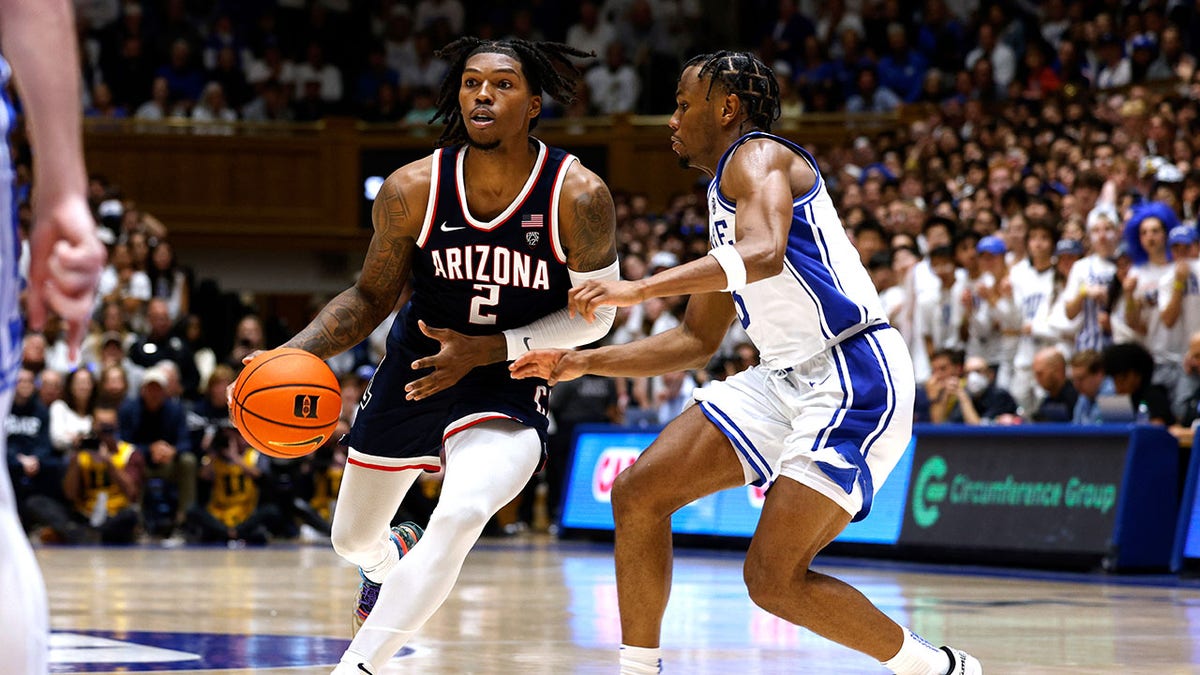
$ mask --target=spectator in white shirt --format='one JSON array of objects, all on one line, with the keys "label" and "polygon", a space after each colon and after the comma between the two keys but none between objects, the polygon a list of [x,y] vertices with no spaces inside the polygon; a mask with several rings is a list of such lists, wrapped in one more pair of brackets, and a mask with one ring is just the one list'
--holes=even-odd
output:
[{"label": "spectator in white shirt", "polygon": [[640,79],[634,68],[627,62],[624,47],[620,41],[612,41],[605,49],[605,63],[596,65],[585,74],[585,80],[590,92],[591,99],[599,113],[608,115],[633,112],[640,92]]},{"label": "spectator in white shirt", "polygon": [[1089,217],[1087,232],[1091,246],[1091,254],[1077,261],[1071,268],[1064,295],[1066,316],[1070,321],[1082,316],[1076,340],[1076,350],[1091,349],[1099,352],[1112,343],[1112,335],[1108,317],[1111,301],[1109,287],[1117,269],[1112,260],[1119,238],[1119,230],[1115,213],[1099,207]]},{"label": "spectator in white shirt", "polygon": [[1177,226],[1169,230],[1167,241],[1173,258],[1172,272],[1162,277],[1157,296],[1160,319],[1165,326],[1180,335],[1189,337],[1200,330],[1200,263],[1188,254],[1200,238],[1195,228],[1190,226]]},{"label": "spectator in white shirt", "polygon": [[461,35],[464,27],[464,8],[459,0],[422,0],[417,4],[415,22],[418,30],[426,30],[432,27],[436,21],[445,21],[451,35]]},{"label": "spectator in white shirt", "polygon": [[978,46],[967,54],[965,61],[967,70],[971,70],[976,62],[982,58],[986,58],[991,62],[993,78],[1000,89],[1004,91],[1015,76],[1017,62],[1016,55],[1008,45],[998,40],[992,25],[984,22],[978,29]]},{"label": "spectator in white shirt", "polygon": [[1060,284],[1055,284],[1056,272],[1053,262],[1056,232],[1054,226],[1046,221],[1035,220],[1029,223],[1025,245],[1028,256],[1024,265],[1014,265],[1010,270],[1009,278],[1012,289],[1012,299],[1018,313],[1019,325],[1013,362],[1013,377],[1009,391],[1025,411],[1033,411],[1037,400],[1033,370],[1035,355],[1045,347],[1054,347],[1063,353],[1068,353],[1058,332],[1051,328],[1050,315]]},{"label": "spectator in white shirt", "polygon": [[966,272],[955,265],[954,250],[950,245],[932,249],[928,257],[931,268],[940,283],[936,293],[918,299],[918,311],[927,355],[931,356],[936,351],[946,349],[962,350],[964,346],[964,321],[967,307],[963,300],[967,295],[968,284]]},{"label": "spectator in white shirt", "polygon": [[1112,33],[1104,33],[1097,39],[1097,53],[1099,60],[1096,81],[1097,88],[1102,89],[1121,87],[1129,84],[1132,78],[1132,66],[1130,60],[1123,54],[1123,44],[1119,36]]},{"label": "spectator in white shirt", "polygon": [[[566,34],[566,43],[586,52],[592,52],[599,56],[604,54],[608,45],[616,39],[615,27],[609,22],[601,18],[596,4],[591,0],[585,0],[579,6],[580,19],[570,26]],[[586,65],[590,59],[576,59],[576,65]]]},{"label": "spectator in white shirt", "polygon": [[1133,215],[1126,224],[1124,233],[1126,248],[1133,264],[1123,284],[1122,319],[1134,334],[1134,338],[1145,346],[1154,358],[1156,365],[1154,382],[1171,389],[1180,377],[1187,336],[1178,326],[1167,326],[1161,317],[1159,297],[1164,281],[1171,278],[1174,268],[1168,248],[1168,232],[1178,225],[1178,217],[1165,203],[1149,202],[1135,208]]},{"label": "spectator in white shirt", "polygon": [[319,86],[319,99],[328,104],[335,104],[341,101],[343,94],[343,84],[342,73],[335,65],[325,62],[323,49],[318,42],[314,41],[307,46],[307,59],[295,68],[296,97],[300,98],[304,96],[306,85],[310,82],[316,82]]}]

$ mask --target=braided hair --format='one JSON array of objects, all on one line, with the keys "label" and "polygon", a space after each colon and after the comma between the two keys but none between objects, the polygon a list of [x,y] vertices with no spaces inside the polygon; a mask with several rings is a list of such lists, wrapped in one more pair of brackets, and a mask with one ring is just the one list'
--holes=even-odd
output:
[{"label": "braided hair", "polygon": [[[562,43],[550,42],[534,42],[518,39],[493,41],[472,37],[462,37],[450,43],[437,52],[438,56],[451,63],[442,84],[436,104],[437,110],[430,124],[441,118],[446,126],[437,142],[439,148],[466,142],[467,136],[458,97],[463,71],[469,58],[478,53],[495,53],[507,55],[517,60],[532,92],[539,96],[544,91],[557,101],[567,105],[575,101],[575,86],[582,73],[570,58],[595,57],[594,53],[584,52]],[[530,129],[536,128],[537,117],[530,120]]]},{"label": "braided hair", "polygon": [[772,69],[748,52],[722,51],[716,53],[702,54],[689,60],[684,67],[699,66],[698,79],[711,78],[706,98],[711,95],[713,86],[720,82],[727,92],[736,96],[740,101],[747,114],[748,121],[755,127],[764,131],[770,131],[772,124],[780,116],[779,87]]}]

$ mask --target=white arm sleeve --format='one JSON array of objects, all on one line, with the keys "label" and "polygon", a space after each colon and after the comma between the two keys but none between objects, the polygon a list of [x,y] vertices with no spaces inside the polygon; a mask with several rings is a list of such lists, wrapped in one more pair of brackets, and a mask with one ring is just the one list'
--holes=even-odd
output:
[{"label": "white arm sleeve", "polygon": [[[570,317],[567,308],[563,308],[522,327],[503,331],[507,347],[507,360],[514,360],[527,351],[542,348],[571,348],[593,342],[607,335],[613,323],[616,313],[616,307],[607,306],[596,309],[594,322],[590,323],[580,316]],[[606,267],[589,272],[578,272],[568,269],[572,285],[576,287],[589,280],[615,281],[620,279],[619,260]]]}]

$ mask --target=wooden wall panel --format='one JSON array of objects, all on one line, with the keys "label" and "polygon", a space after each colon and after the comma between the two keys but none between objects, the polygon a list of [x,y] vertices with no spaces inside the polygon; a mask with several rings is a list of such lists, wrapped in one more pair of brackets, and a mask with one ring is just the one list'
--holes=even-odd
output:
[{"label": "wooden wall panel", "polygon": [[[197,245],[250,249],[271,248],[343,251],[361,250],[371,233],[359,224],[361,194],[360,157],[363,150],[384,148],[429,151],[433,137],[413,137],[396,130],[369,129],[347,119],[331,119],[316,125],[289,127],[235,127],[235,136],[194,133],[209,130],[165,125],[147,131],[135,123],[89,127],[85,138],[89,171],[104,174],[147,211],[164,220],[178,246]],[[535,133],[552,145],[586,147],[604,159],[603,166],[592,166],[616,190],[646,193],[655,207],[664,206],[672,195],[688,191],[702,175],[699,171],[681,168],[670,148],[666,116],[548,122]],[[901,117],[814,116],[784,129],[787,136],[802,142],[840,142],[860,134],[875,134],[903,123]]]}]

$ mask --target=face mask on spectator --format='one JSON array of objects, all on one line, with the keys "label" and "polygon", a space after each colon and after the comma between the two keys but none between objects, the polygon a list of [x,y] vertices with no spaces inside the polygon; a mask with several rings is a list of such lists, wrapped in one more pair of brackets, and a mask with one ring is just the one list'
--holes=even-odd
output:
[{"label": "face mask on spectator", "polygon": [[987,378],[982,372],[974,371],[967,374],[964,386],[968,394],[974,397],[979,395],[987,389],[989,383]]}]

